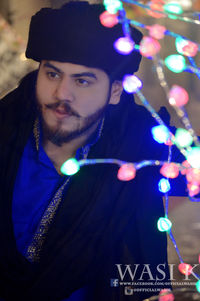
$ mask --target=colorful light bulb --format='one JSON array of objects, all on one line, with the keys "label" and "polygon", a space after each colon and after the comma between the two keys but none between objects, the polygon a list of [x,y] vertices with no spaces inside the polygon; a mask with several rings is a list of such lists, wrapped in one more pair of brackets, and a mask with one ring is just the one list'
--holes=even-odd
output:
[{"label": "colorful light bulb", "polygon": [[159,219],[157,223],[158,230],[162,232],[169,231],[171,229],[172,225],[171,221],[167,218],[162,217],[160,218]]},{"label": "colorful light bulb", "polygon": [[192,270],[192,266],[189,264],[184,263],[180,263],[178,267],[179,271],[184,275],[191,275]]},{"label": "colorful light bulb", "polygon": [[104,0],[104,3],[103,1],[105,8],[109,13],[114,14],[118,12],[118,10],[122,10],[123,8],[122,2],[119,0]]},{"label": "colorful light bulb", "polygon": [[172,106],[176,106],[181,107],[187,104],[189,100],[189,96],[186,90],[180,86],[174,84],[170,90],[169,95],[169,102]]},{"label": "colorful light bulb", "polygon": [[158,184],[158,187],[160,192],[164,193],[168,192],[171,188],[170,184],[168,180],[169,179],[163,178],[161,179],[160,180]]},{"label": "colorful light bulb", "polygon": [[166,27],[163,26],[158,24],[154,24],[154,25],[148,27],[149,33],[150,36],[155,39],[162,39],[164,36],[166,31]]},{"label": "colorful light bulb", "polygon": [[68,175],[73,175],[77,173],[80,170],[80,166],[78,162],[75,158],[71,158],[64,162],[60,169],[63,174]]},{"label": "colorful light bulb", "polygon": [[160,43],[156,40],[150,37],[146,36],[144,36],[140,43],[140,47],[139,50],[142,55],[146,57],[151,57],[158,53],[159,52],[161,48]]},{"label": "colorful light bulb", "polygon": [[195,168],[192,168],[188,169],[186,174],[186,178],[188,182],[194,182],[199,184],[200,186],[200,169]]},{"label": "colorful light bulb", "polygon": [[185,58],[181,55],[173,54],[175,55],[169,55],[169,56],[165,58],[165,64],[168,68],[170,70],[175,73],[181,73],[186,67],[186,63]]},{"label": "colorful light bulb", "polygon": [[134,93],[138,91],[138,90],[142,88],[142,82],[137,76],[133,75],[125,75],[123,79],[123,86],[124,90],[128,93]]},{"label": "colorful light bulb", "polygon": [[179,173],[179,169],[178,166],[174,163],[164,163],[160,170],[160,172],[164,177],[169,178],[174,178],[178,177]]},{"label": "colorful light bulb", "polygon": [[182,162],[182,166],[187,167],[183,169],[182,168],[181,173],[182,175],[186,175],[189,171],[191,168],[191,166],[187,160],[186,160]]},{"label": "colorful light bulb", "polygon": [[190,165],[194,168],[200,168],[200,147],[192,147],[191,149],[187,151],[186,158]]},{"label": "colorful light bulb", "polygon": [[191,57],[197,56],[196,55],[198,51],[198,45],[195,43],[191,41],[189,41],[180,37],[178,37],[177,39],[176,37],[175,45],[178,52],[183,55]]},{"label": "colorful light bulb", "polygon": [[188,147],[193,143],[193,137],[191,135],[186,129],[182,128],[178,128],[176,131],[175,136],[175,144],[179,147],[181,148]]},{"label": "colorful light bulb", "polygon": [[190,196],[192,197],[196,195],[200,192],[200,188],[198,183],[192,182],[190,183],[188,183],[187,186],[189,194],[189,196]]},{"label": "colorful light bulb", "polygon": [[136,170],[134,166],[134,164],[130,163],[126,163],[128,164],[124,164],[119,168],[117,176],[119,180],[124,181],[128,181],[134,179],[136,175]]},{"label": "colorful light bulb", "polygon": [[99,16],[101,24],[106,27],[111,28],[115,26],[117,23],[118,25],[118,18],[116,14],[112,14],[107,11],[105,11]]},{"label": "colorful light bulb", "polygon": [[[159,298],[158,301],[174,301],[175,299],[174,295],[173,295],[171,290],[169,289],[162,289],[159,294]],[[161,295],[164,294],[163,296]]]},{"label": "colorful light bulb", "polygon": [[200,281],[199,279],[196,283],[196,288],[199,293],[200,293]]},{"label": "colorful light bulb", "polygon": [[163,125],[160,125],[153,127],[151,130],[153,137],[153,139],[159,143],[163,143],[167,142],[170,137],[170,133],[167,127]]},{"label": "colorful light bulb", "polygon": [[132,40],[128,37],[122,37],[118,39],[114,42],[114,47],[120,54],[127,55],[133,51],[134,47],[135,44],[133,40]]},{"label": "colorful light bulb", "polygon": [[163,6],[165,12],[167,13],[182,14],[183,12],[182,6],[179,3],[175,2],[170,2],[172,3],[168,3]]},{"label": "colorful light bulb", "polygon": [[184,11],[185,10],[191,10],[192,6],[193,5],[192,0],[179,0],[180,3]]},{"label": "colorful light bulb", "polygon": [[147,10],[147,14],[153,17],[154,18],[161,18],[165,17],[165,15],[161,13],[156,12],[152,11],[154,10],[158,11],[163,12],[163,4],[157,1],[158,2],[150,1],[149,5],[150,5],[151,10]]}]

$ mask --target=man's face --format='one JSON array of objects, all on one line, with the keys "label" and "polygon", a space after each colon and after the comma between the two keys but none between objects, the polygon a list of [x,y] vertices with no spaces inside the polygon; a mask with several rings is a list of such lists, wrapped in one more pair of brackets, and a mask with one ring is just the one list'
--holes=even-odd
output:
[{"label": "man's face", "polygon": [[91,68],[85,66],[68,63],[64,63],[53,61],[42,61],[40,67],[37,78],[36,93],[37,100],[41,114],[44,130],[47,138],[57,145],[67,142],[83,134],[90,128],[99,122],[108,104],[118,104],[122,90],[121,83],[116,82],[110,86],[109,78],[105,72],[99,69]]}]

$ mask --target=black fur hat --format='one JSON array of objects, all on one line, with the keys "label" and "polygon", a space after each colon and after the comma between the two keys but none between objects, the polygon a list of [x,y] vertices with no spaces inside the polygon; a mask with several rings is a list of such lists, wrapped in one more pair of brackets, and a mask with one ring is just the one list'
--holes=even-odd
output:
[{"label": "black fur hat", "polygon": [[[139,64],[142,56],[136,51],[128,55],[124,55],[117,53],[112,44],[119,38],[123,36],[122,27],[119,23],[112,28],[105,28],[100,22],[99,15],[105,10],[103,4],[90,4],[84,1],[67,2],[61,9],[43,8],[32,17],[30,25],[29,36],[26,52],[26,57],[37,61],[46,60],[52,60],[62,62],[68,62],[104,70],[112,79],[121,79],[127,73],[132,73],[138,70]],[[141,31],[131,27],[131,35],[135,43],[139,44],[142,37]]]}]

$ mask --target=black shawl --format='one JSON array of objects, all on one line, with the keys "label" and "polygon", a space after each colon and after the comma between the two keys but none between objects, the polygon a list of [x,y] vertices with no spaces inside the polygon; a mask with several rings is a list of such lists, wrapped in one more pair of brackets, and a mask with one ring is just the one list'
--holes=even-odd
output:
[{"label": "black shawl", "polygon": [[[6,300],[50,300],[54,301],[64,299],[77,289],[89,284],[93,292],[92,301],[129,300],[129,296],[124,296],[123,287],[110,287],[110,278],[119,278],[115,264],[140,264],[140,269],[143,268],[142,264],[150,264],[152,273],[156,273],[156,266],[163,263],[167,264],[167,253],[166,234],[158,231],[156,225],[158,218],[164,215],[162,199],[157,190],[157,185],[159,174],[156,167],[147,167],[137,172],[136,178],[128,183],[117,180],[117,166],[104,164],[82,167],[80,171],[72,177],[71,183],[48,233],[41,255],[41,261],[37,264],[30,264],[17,250],[14,236],[11,212],[13,188],[17,171],[24,147],[31,132],[37,112],[34,99],[36,71],[27,75],[21,82],[19,87],[0,101],[0,239],[1,243],[0,254],[0,296]],[[145,159],[157,159],[163,150],[151,137],[150,128],[156,123],[144,108],[135,104],[128,96],[123,96],[119,105],[114,106],[110,105],[106,113],[105,123],[101,138],[91,149],[88,158],[115,158],[135,162]],[[134,298],[130,296],[131,300],[137,300],[157,293],[151,292],[144,294],[134,292]],[[165,281],[168,277],[168,269],[165,268],[166,276]]]}]

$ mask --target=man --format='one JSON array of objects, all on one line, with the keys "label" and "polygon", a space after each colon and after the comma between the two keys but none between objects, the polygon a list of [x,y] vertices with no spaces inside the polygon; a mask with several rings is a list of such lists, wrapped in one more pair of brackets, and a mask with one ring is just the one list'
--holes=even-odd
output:
[{"label": "man", "polygon": [[[71,2],[60,9],[44,8],[32,17],[26,56],[40,62],[39,69],[27,75],[21,82],[18,88],[1,100],[0,132],[1,136],[0,163],[1,180],[0,229],[1,248],[0,253],[0,296],[5,300],[92,300],[139,300],[158,293],[167,284],[149,284],[156,281],[166,282],[169,278],[167,263],[166,235],[158,232],[156,227],[157,219],[164,214],[162,200],[157,191],[156,186],[159,175],[155,168],[150,167],[139,171],[135,179],[129,182],[122,182],[117,179],[117,167],[113,165],[95,165],[82,167],[79,173],[70,177],[62,175],[59,168],[68,158],[113,158],[135,162],[145,159],[155,159],[160,151],[152,141],[149,128],[154,122],[145,109],[135,104],[131,97],[122,92],[122,79],[125,74],[137,71],[141,57],[136,51],[125,57],[114,51],[113,42],[123,34],[120,24],[108,29],[100,25],[99,16],[104,10],[103,5],[90,5],[86,2]],[[139,44],[142,36],[138,30],[132,28],[131,33],[135,43]],[[146,280],[147,286],[141,286]]]}]

